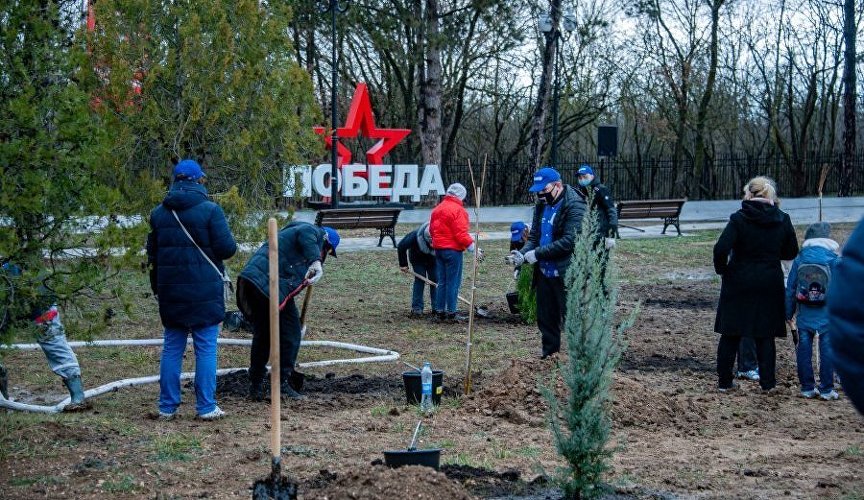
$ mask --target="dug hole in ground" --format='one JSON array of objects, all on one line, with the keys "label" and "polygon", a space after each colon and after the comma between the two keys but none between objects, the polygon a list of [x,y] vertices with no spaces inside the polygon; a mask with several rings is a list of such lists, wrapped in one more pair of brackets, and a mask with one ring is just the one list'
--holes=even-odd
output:
[{"label": "dug hole in ground", "polygon": [[[422,498],[555,497],[549,485],[537,479],[541,468],[551,472],[560,465],[546,423],[546,404],[537,388],[537,378],[551,372],[554,363],[536,359],[540,334],[508,313],[504,298],[513,276],[498,260],[508,252],[505,240],[484,244],[488,259],[479,267],[477,303],[490,309],[490,319],[478,319],[474,336],[474,395],[461,398],[466,326],[410,317],[410,282],[398,269],[395,251],[346,252],[329,262],[310,306],[307,339],[339,341],[391,349],[416,366],[427,360],[445,372],[442,406],[425,421],[417,448],[442,447],[442,469],[408,468],[393,470],[372,463],[383,460],[382,450],[405,448],[418,418],[417,408],[405,404],[401,362],[306,369],[305,400],[282,403],[283,471],[299,483],[301,498]],[[861,418],[844,399],[833,402],[800,399],[791,339],[778,339],[778,393],[763,396],[755,382],[741,381],[742,390],[726,395],[715,392],[716,335],[712,332],[719,285],[711,266],[711,249],[719,232],[709,231],[682,238],[619,241],[615,256],[622,273],[621,318],[639,302],[643,303],[634,327],[625,334],[628,345],[612,385],[612,469],[604,478],[615,498],[741,498],[812,497],[859,498],[864,488],[864,436]],[[209,424],[194,419],[194,391],[186,387],[179,419],[169,422],[152,421],[158,390],[156,386],[129,388],[93,399],[93,408],[86,413],[49,415],[7,413],[0,415],[0,496],[12,498],[191,498],[249,498],[252,482],[270,469],[268,404],[246,401],[244,373],[220,379],[217,398],[229,417]],[[158,373],[159,349],[155,347],[78,349],[87,388],[122,378]],[[10,397],[41,405],[61,398],[65,389],[37,352],[7,352]],[[116,278],[136,298],[129,313],[118,313],[104,338],[144,339],[162,335],[155,304],[143,274],[129,270]],[[247,366],[248,348],[220,347],[219,367]],[[343,356],[337,351],[306,349],[299,354],[301,363]],[[852,227],[835,225],[834,236],[842,245]],[[109,297],[92,307],[121,309]],[[191,347],[183,371],[194,370]],[[223,336],[250,338],[247,332],[224,332]],[[399,226],[399,235],[414,228]]]}]

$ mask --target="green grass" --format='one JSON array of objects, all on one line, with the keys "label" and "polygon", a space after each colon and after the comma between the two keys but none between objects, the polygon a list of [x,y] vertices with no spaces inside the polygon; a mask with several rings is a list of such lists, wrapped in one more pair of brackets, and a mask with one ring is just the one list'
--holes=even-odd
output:
[{"label": "green grass", "polygon": [[845,449],[844,454],[851,457],[857,457],[862,456],[862,449],[860,445],[850,445]]},{"label": "green grass", "polygon": [[201,450],[201,443],[199,437],[178,433],[171,433],[154,439],[154,450],[156,454],[156,459],[160,461],[188,461],[192,459],[192,453]]},{"label": "green grass", "polygon": [[127,474],[116,480],[107,480],[101,485],[104,492],[111,493],[128,493],[136,490],[138,486],[134,483],[134,478],[130,475]]},{"label": "green grass", "polygon": [[464,452],[458,452],[454,454],[447,454],[442,461],[445,464],[471,467],[487,469],[494,469],[494,464],[487,458],[479,459],[470,453]]},{"label": "green grass", "polygon": [[15,487],[26,487],[34,485],[54,485],[63,484],[67,482],[65,478],[57,476],[34,476],[36,477],[18,478],[13,478],[9,480],[8,485]]},{"label": "green grass", "polygon": [[535,458],[539,457],[541,453],[541,448],[534,446],[527,446],[519,448],[512,451],[513,455],[529,458]]}]

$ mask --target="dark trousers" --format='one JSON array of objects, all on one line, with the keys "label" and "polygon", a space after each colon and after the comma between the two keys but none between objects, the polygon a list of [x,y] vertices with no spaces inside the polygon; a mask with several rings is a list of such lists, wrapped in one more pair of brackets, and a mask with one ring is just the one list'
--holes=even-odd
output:
[{"label": "dark trousers", "polygon": [[566,310],[566,295],[563,277],[546,277],[539,271],[536,278],[537,324],[541,334],[542,346],[542,356],[547,356],[560,351],[562,325]]},{"label": "dark trousers", "polygon": [[[266,365],[269,360],[270,352],[270,332],[269,299],[254,285],[241,277],[238,281],[237,299],[238,305],[253,325],[253,336],[250,357],[249,377],[252,382],[261,382],[266,374]],[[280,358],[280,376],[283,381],[288,380],[293,371],[299,351],[301,339],[301,328],[298,309],[293,298],[286,303],[283,310],[279,314]]]},{"label": "dark trousers", "polygon": [[753,338],[749,337],[741,337],[739,348],[737,355],[737,372],[746,372],[756,370],[758,366],[755,343]]},{"label": "dark trousers", "polygon": [[[724,388],[732,387],[734,375],[733,369],[741,338],[740,336],[722,335],[718,343],[717,360],[717,370],[719,387]],[[776,365],[776,349],[774,336],[765,338],[753,338],[760,375],[760,387],[767,390],[776,387],[775,369]]]}]

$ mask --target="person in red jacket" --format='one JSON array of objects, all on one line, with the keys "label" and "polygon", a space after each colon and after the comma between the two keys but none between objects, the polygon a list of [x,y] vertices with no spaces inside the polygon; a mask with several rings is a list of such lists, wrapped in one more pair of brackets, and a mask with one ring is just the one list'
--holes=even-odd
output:
[{"label": "person in red jacket", "polygon": [[[435,251],[438,284],[437,291],[437,301],[440,308],[439,319],[457,321],[457,300],[462,277],[463,259],[463,252],[467,250],[472,253],[475,249],[475,243],[469,232],[469,217],[462,203],[467,193],[466,188],[457,182],[449,186],[443,200],[433,209],[430,219],[430,231],[432,238],[432,246]],[[478,248],[478,259],[482,259],[482,251]]]}]

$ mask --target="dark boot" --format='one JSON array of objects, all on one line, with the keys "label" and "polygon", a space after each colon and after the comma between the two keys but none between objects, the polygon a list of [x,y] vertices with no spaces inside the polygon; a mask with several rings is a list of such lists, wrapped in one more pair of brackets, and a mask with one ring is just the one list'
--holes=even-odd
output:
[{"label": "dark boot", "polygon": [[263,401],[265,397],[264,390],[264,383],[263,379],[250,379],[250,383],[248,396],[250,400],[257,401]]},{"label": "dark boot", "polygon": [[287,397],[291,399],[304,399],[304,396],[302,395],[294,389],[293,371],[287,371],[283,370],[280,374],[280,392],[283,397]]},{"label": "dark boot", "polygon": [[0,392],[4,398],[8,399],[8,373],[6,369],[0,364]]},{"label": "dark boot", "polygon": [[85,409],[88,407],[85,399],[82,381],[80,376],[74,376],[63,380],[64,383],[69,391],[71,400],[70,403],[63,408],[64,411],[77,411]]}]

